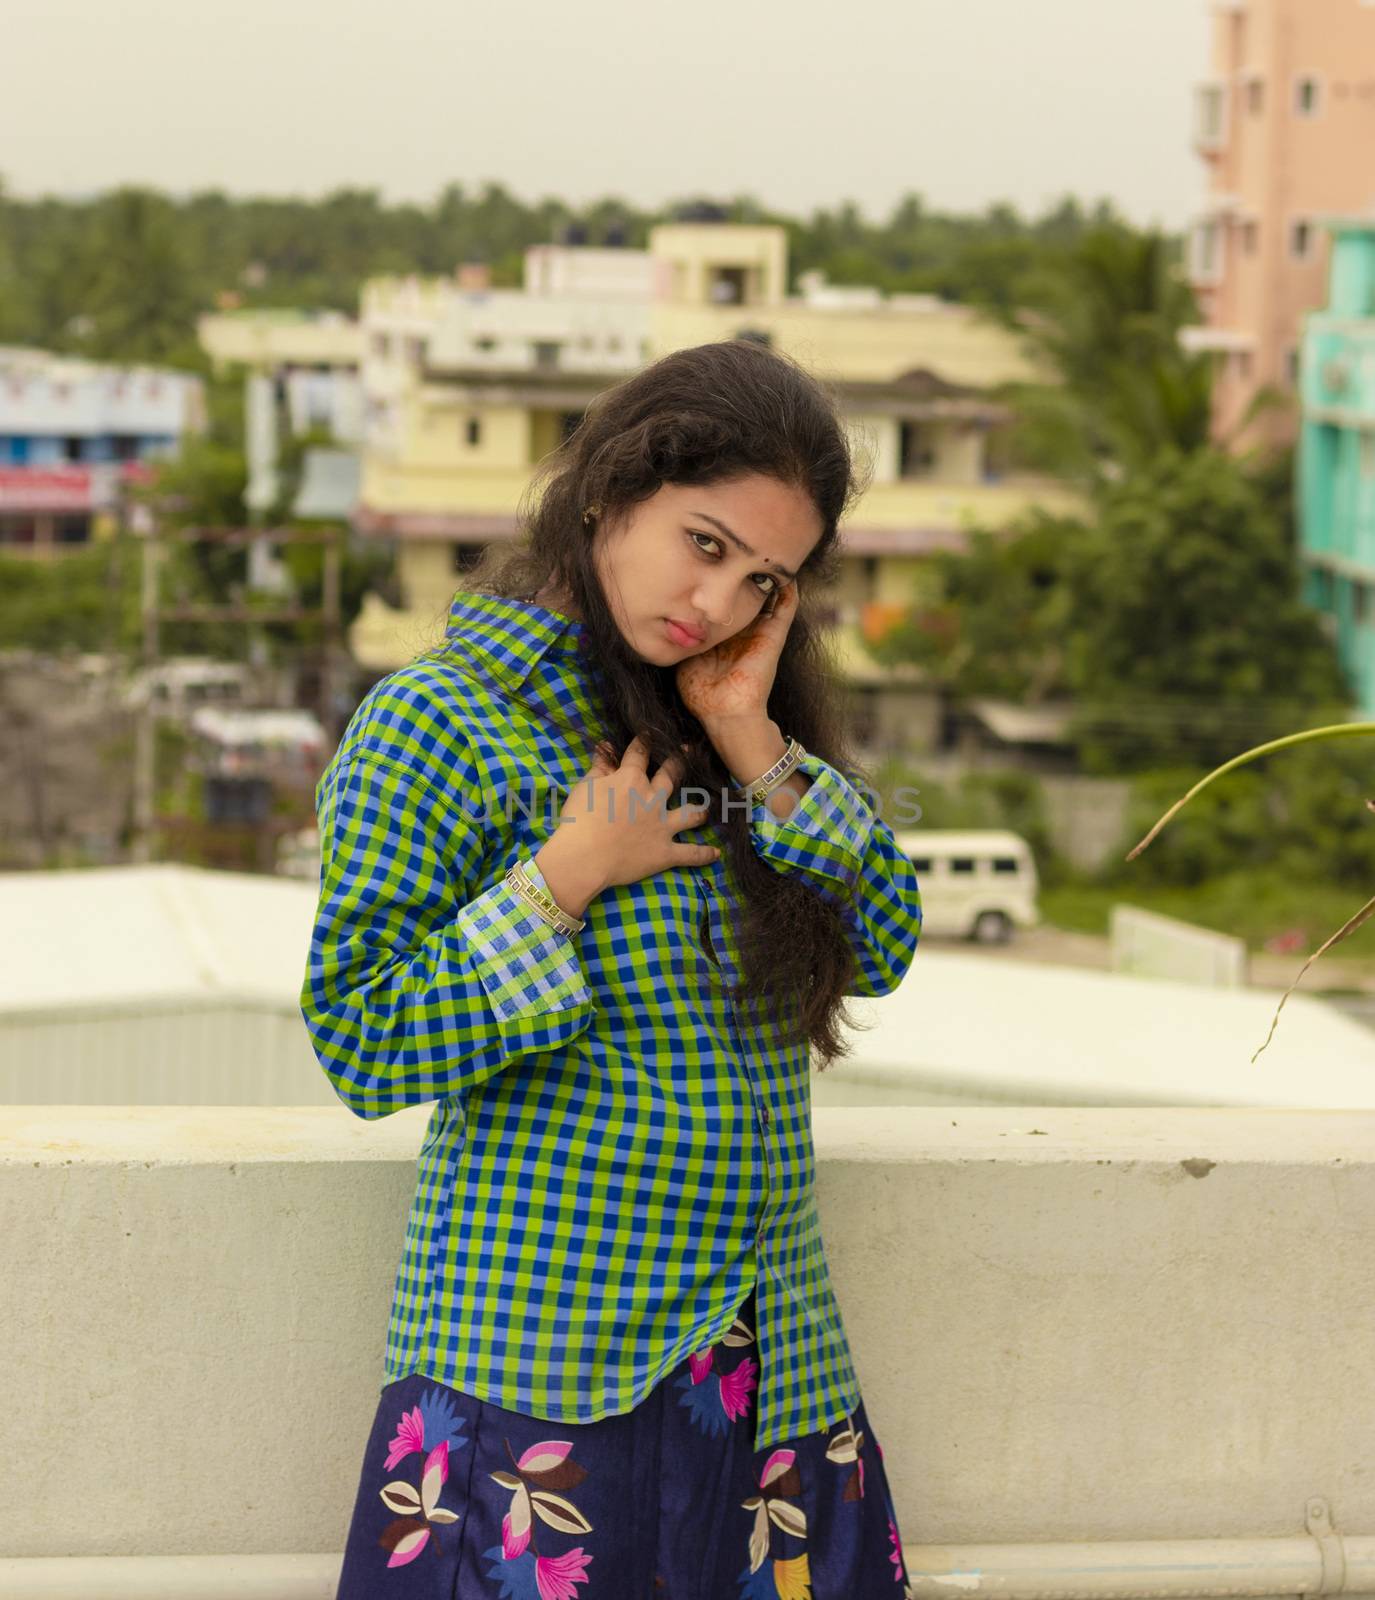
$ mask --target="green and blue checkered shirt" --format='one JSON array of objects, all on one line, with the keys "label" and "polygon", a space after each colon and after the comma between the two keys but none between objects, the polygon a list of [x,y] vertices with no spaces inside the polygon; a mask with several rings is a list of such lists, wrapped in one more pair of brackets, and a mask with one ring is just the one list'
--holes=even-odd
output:
[{"label": "green and blue checkered shirt", "polygon": [[[344,1104],[365,1119],[436,1101],[424,1138],[387,1333],[384,1383],[419,1372],[493,1404],[552,1420],[579,1423],[630,1410],[685,1356],[721,1339],[753,1286],[761,1368],[755,1443],[761,1448],[829,1426],[854,1410],[860,1393],[815,1211],[808,1045],[784,1046],[730,996],[739,974],[728,863],[674,868],[600,893],[572,937],[536,915],[503,881],[516,860],[546,889],[533,855],[553,832],[570,788],[585,774],[591,755],[511,694],[591,729],[583,625],[536,604],[461,591],[454,599],[444,646],[375,683],[357,709],[316,791],[323,877],[300,1003],[318,1060]],[[915,869],[858,786],[811,754],[800,765],[811,784],[786,821],[755,804],[749,826],[756,849],[778,872],[801,874],[822,892],[856,886],[845,920],[858,961],[854,995],[890,993],[913,960],[922,918]],[[717,837],[709,822],[677,836],[687,843]]]}]

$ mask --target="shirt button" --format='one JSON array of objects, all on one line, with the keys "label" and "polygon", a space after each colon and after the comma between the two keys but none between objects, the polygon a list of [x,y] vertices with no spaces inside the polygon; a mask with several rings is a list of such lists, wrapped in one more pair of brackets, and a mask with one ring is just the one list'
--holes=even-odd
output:
[{"label": "shirt button", "polygon": [[760,1112],[762,1121],[766,1126],[770,1124],[772,1119],[770,1110],[767,1105],[761,1105]]}]

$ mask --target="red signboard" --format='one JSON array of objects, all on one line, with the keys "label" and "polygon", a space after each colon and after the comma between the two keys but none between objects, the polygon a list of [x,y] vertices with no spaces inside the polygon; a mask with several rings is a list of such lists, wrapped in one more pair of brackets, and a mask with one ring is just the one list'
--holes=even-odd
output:
[{"label": "red signboard", "polygon": [[10,466],[0,468],[0,512],[51,513],[86,513],[111,508],[115,504],[117,482],[147,483],[155,476],[155,467],[146,461],[48,467]]},{"label": "red signboard", "polygon": [[20,511],[86,512],[92,510],[92,479],[90,469],[85,467],[38,468],[19,467],[0,467],[0,510]]}]

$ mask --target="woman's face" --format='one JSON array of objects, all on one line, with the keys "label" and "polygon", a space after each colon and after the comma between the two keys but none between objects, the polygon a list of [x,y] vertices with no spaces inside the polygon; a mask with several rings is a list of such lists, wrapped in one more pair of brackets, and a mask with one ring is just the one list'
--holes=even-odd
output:
[{"label": "woman's face", "polygon": [[760,473],[704,486],[666,484],[619,519],[599,526],[592,551],[605,596],[627,643],[643,660],[670,666],[710,649],[751,624],[775,590],[790,583],[823,534],[819,513],[805,491]]}]

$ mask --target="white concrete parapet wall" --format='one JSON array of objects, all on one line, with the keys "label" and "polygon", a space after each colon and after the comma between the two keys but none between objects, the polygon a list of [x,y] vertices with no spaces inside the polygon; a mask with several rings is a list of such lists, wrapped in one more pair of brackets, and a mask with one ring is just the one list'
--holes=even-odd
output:
[{"label": "white concrete parapet wall", "polygon": [[1249,948],[1243,939],[1127,904],[1115,904],[1110,911],[1111,968],[1117,972],[1225,988],[1245,988],[1249,982],[1250,967]]},{"label": "white concrete parapet wall", "polygon": [[[907,1545],[1303,1535],[1305,1502],[1323,1496],[1339,1529],[1375,1530],[1375,1111],[891,1107],[817,1110],[818,1198],[828,1254]],[[291,1592],[330,1594],[378,1391],[387,1307],[428,1106],[367,1124],[336,1108],[17,1106],[0,1112],[0,1356],[7,1402],[0,1410],[0,1571],[18,1594],[43,1557],[314,1556],[315,1584]]]}]

